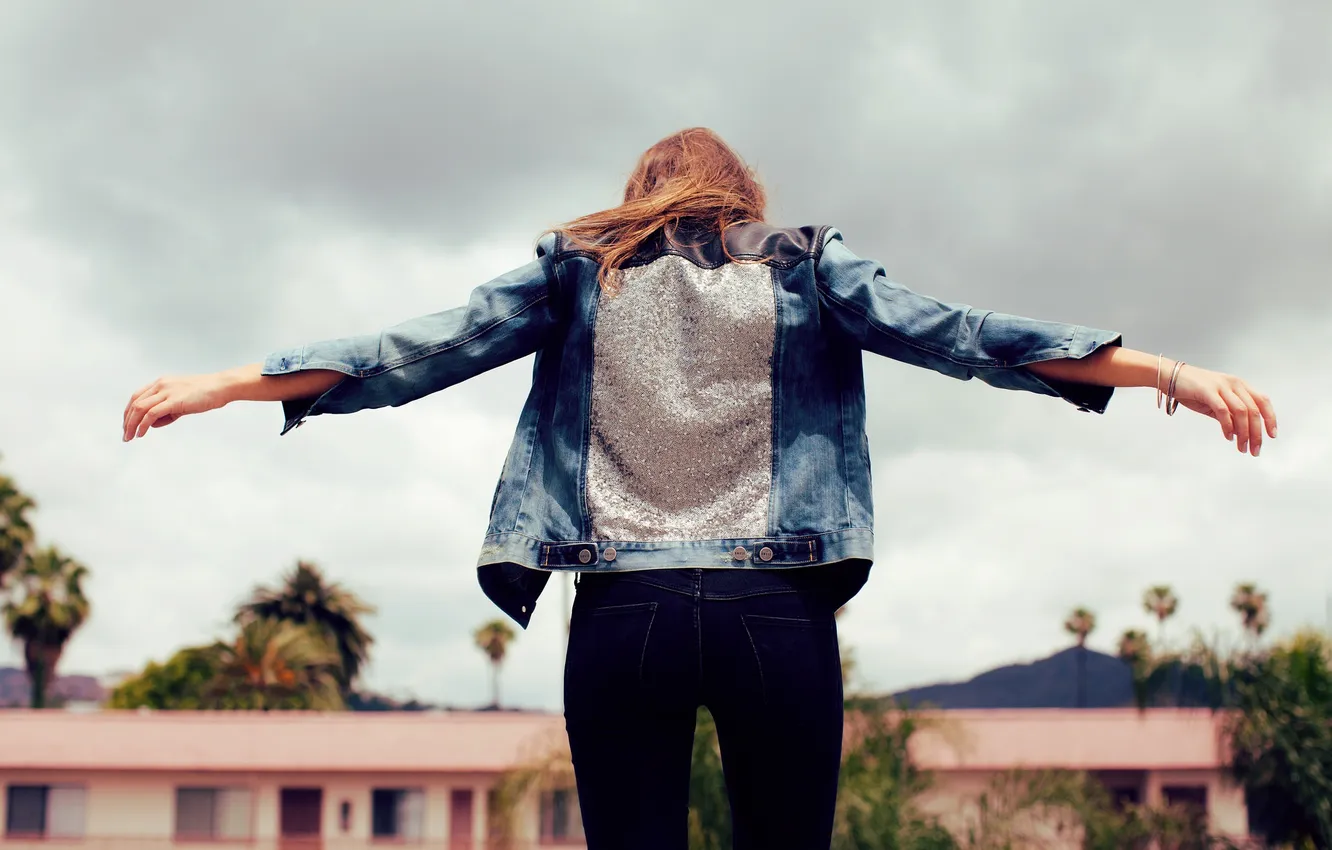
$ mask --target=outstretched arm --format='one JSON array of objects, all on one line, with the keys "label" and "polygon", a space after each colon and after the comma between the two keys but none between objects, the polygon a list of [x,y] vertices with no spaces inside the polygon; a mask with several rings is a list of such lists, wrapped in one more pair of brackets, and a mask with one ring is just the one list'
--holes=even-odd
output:
[{"label": "outstretched arm", "polygon": [[128,441],[186,415],[208,411],[238,400],[283,401],[284,434],[308,417],[327,413],[342,414],[389,406],[400,406],[537,351],[558,335],[563,315],[555,304],[555,273],[549,257],[555,238],[549,234],[537,246],[537,259],[475,288],[464,306],[404,321],[378,332],[315,342],[273,353],[260,363],[211,374],[161,378],[135,392],[126,408],[123,421],[123,440]]},{"label": "outstretched arm", "polygon": [[827,231],[816,269],[816,281],[829,326],[865,350],[965,380],[977,378],[992,386],[1060,396],[1084,410],[1103,412],[1115,387],[1143,386],[1169,393],[1171,376],[1175,377],[1174,396],[1182,406],[1217,420],[1226,439],[1235,441],[1239,451],[1258,454],[1265,434],[1276,437],[1276,417],[1269,399],[1237,377],[1184,364],[1175,372],[1175,361],[1123,347],[1120,334],[1072,324],[1040,321],[957,304],[946,304],[888,279],[882,264],[856,256],[843,244],[839,231]]},{"label": "outstretched arm", "polygon": [[[1277,419],[1270,399],[1240,378],[1184,364],[1176,376],[1174,395],[1184,407],[1217,420],[1226,439],[1235,441],[1239,452],[1259,456],[1264,434],[1275,439],[1277,433]],[[1058,359],[1030,363],[1026,368],[1040,376],[1057,380],[1111,387],[1154,387],[1163,393],[1168,391],[1170,378],[1176,367],[1175,361],[1123,347],[1102,348],[1082,359]]]},{"label": "outstretched arm", "polygon": [[289,401],[320,396],[346,377],[337,371],[316,369],[281,375],[265,376],[261,374],[262,365],[258,363],[216,373],[160,378],[137,391],[126,406],[123,419],[123,441],[145,436],[149,428],[164,426],[185,415],[201,413],[220,408],[233,401]]}]

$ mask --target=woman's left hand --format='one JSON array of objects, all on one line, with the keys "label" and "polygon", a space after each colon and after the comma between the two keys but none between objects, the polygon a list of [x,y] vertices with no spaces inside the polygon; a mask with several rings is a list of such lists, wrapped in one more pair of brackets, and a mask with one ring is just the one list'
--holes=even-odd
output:
[{"label": "woman's left hand", "polygon": [[1175,396],[1184,407],[1217,420],[1226,439],[1236,441],[1238,451],[1258,457],[1264,437],[1264,431],[1274,439],[1277,434],[1277,422],[1275,412],[1269,398],[1237,377],[1186,364],[1180,368],[1176,379]]}]

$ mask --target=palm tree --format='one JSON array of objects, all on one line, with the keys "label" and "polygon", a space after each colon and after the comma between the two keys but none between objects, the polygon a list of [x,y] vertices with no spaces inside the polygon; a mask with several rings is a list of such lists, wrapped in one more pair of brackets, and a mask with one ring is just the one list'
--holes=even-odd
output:
[{"label": "palm tree", "polygon": [[1264,653],[1244,660],[1242,673],[1235,678],[1233,708],[1225,723],[1225,742],[1232,774],[1245,788],[1255,815],[1261,813],[1262,829],[1272,846],[1332,848],[1332,773],[1329,756],[1332,746],[1332,636],[1312,629],[1298,632]]},{"label": "palm tree", "polygon": [[1117,655],[1130,666],[1135,702],[1140,709],[1146,709],[1152,682],[1153,669],[1151,648],[1148,637],[1145,632],[1135,629],[1129,629],[1122,633],[1118,646]]},{"label": "palm tree", "polygon": [[5,576],[19,565],[34,542],[34,531],[26,515],[28,511],[35,509],[35,502],[20,490],[9,476],[0,475],[0,587],[4,584]]},{"label": "palm tree", "polygon": [[1251,641],[1256,643],[1269,624],[1270,614],[1266,592],[1261,591],[1252,583],[1240,583],[1236,588],[1230,600],[1230,607],[1240,614],[1245,631],[1249,634]]},{"label": "palm tree", "polygon": [[1094,630],[1096,623],[1095,615],[1087,609],[1079,607],[1074,610],[1066,620],[1064,624],[1065,630],[1074,635],[1077,641],[1078,655],[1077,708],[1085,707],[1086,701],[1085,694],[1086,640],[1089,634]]},{"label": "palm tree", "polygon": [[263,619],[274,619],[309,628],[328,642],[335,651],[341,663],[335,674],[344,697],[348,693],[368,659],[373,638],[362,625],[361,618],[376,610],[339,584],[327,582],[321,570],[314,563],[298,560],[293,570],[283,577],[283,584],[279,588],[256,587],[249,600],[239,608],[235,620],[241,624]]},{"label": "palm tree", "polygon": [[484,652],[491,661],[492,707],[499,708],[499,683],[498,679],[499,669],[505,657],[508,644],[517,636],[504,620],[496,619],[483,624],[474,634],[476,646]]},{"label": "palm tree", "polygon": [[88,572],[87,568],[50,546],[28,557],[15,572],[17,599],[6,603],[4,609],[7,626],[13,638],[23,644],[25,664],[31,683],[31,704],[33,708],[43,708],[61,656],[69,640],[87,619],[91,606],[82,589],[82,583]]},{"label": "palm tree", "polygon": [[1118,645],[1118,657],[1132,665],[1137,665],[1149,658],[1151,649],[1149,641],[1145,632],[1135,629],[1130,629],[1123,632]]},{"label": "palm tree", "polygon": [[520,763],[499,777],[489,799],[490,843],[485,846],[500,850],[515,850],[532,846],[524,838],[519,818],[526,812],[533,792],[571,790],[576,788],[572,760],[567,735],[561,730],[543,735],[527,744]]},{"label": "palm tree", "polygon": [[1150,587],[1144,594],[1143,601],[1144,610],[1148,613],[1155,615],[1158,620],[1158,644],[1164,647],[1164,621],[1176,613],[1178,606],[1178,600],[1169,585],[1158,585]]},{"label": "palm tree", "polygon": [[216,676],[205,689],[205,707],[216,708],[338,710],[344,706],[337,674],[340,669],[340,659],[335,649],[319,634],[310,628],[275,619],[253,619],[243,625],[232,643],[220,642],[211,649]]}]

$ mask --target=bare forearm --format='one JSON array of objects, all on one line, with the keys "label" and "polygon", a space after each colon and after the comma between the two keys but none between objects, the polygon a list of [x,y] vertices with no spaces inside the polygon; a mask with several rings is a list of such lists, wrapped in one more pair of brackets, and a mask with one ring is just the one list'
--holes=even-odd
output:
[{"label": "bare forearm", "polygon": [[[1158,387],[1158,356],[1129,348],[1110,345],[1082,359],[1066,358],[1031,363],[1027,368],[1038,376],[1073,382],[1112,387]],[[1160,389],[1165,390],[1176,362],[1167,358],[1159,358]]]},{"label": "bare forearm", "polygon": [[261,374],[261,364],[256,363],[218,373],[224,403],[235,401],[285,401],[320,396],[347,376],[333,370],[311,369],[283,375],[265,376]]},{"label": "bare forearm", "polygon": [[123,439],[127,442],[146,433],[149,428],[165,426],[183,416],[217,409],[233,401],[286,401],[317,397],[339,383],[345,376],[337,371],[313,369],[277,376],[263,376],[261,364],[256,363],[216,373],[160,378],[137,391],[126,406],[123,418]]}]

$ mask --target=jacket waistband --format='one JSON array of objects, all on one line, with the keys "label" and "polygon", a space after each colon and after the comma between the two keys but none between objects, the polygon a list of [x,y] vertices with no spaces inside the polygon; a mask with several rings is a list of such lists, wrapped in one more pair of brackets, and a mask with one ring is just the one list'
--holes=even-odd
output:
[{"label": "jacket waistband", "polygon": [[850,559],[873,559],[873,532],[867,528],[851,528],[820,534],[757,538],[673,541],[542,541],[515,532],[487,535],[477,566],[500,563],[511,563],[543,571],[624,571],[672,568],[794,567],[815,565]]},{"label": "jacket waistband", "polygon": [[[717,569],[794,569],[850,560],[873,561],[873,532],[868,528],[851,528],[822,534],[782,537],[692,541],[636,542],[597,541],[593,542],[543,541],[514,532],[487,535],[478,563],[478,578],[485,595],[524,629],[528,626],[539,595],[553,572],[569,571],[612,574],[638,571],[688,568]],[[772,555],[765,561],[765,546]]]}]

